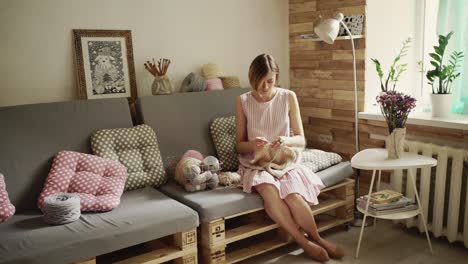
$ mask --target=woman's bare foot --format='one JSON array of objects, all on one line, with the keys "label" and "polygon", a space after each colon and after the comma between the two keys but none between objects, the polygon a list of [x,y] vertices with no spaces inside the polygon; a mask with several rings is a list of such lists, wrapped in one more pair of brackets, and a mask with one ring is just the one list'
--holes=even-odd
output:
[{"label": "woman's bare foot", "polygon": [[315,239],[311,236],[307,234],[306,236],[308,239],[309,240],[315,242],[325,249],[330,257],[336,259],[340,259],[344,257],[345,253],[343,248],[339,245],[334,244],[331,242],[324,239],[320,237],[319,239]]},{"label": "woman's bare foot", "polygon": [[320,246],[308,240],[303,241],[305,242],[298,242],[298,243],[303,249],[306,254],[310,257],[318,261],[323,262],[330,260],[326,250]]},{"label": "woman's bare foot", "polygon": [[340,259],[344,257],[345,253],[343,248],[340,245],[334,244],[333,243],[322,238],[321,237],[318,241],[314,241],[316,242],[327,251],[328,255],[332,258],[336,259]]}]

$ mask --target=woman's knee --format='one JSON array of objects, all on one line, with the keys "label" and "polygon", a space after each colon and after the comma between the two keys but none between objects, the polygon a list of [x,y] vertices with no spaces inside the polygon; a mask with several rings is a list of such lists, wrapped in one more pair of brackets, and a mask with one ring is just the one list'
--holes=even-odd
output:
[{"label": "woman's knee", "polygon": [[292,193],[288,195],[287,195],[284,200],[288,205],[293,204],[302,203],[304,200],[302,196],[300,194],[296,193]]},{"label": "woman's knee", "polygon": [[277,189],[274,185],[263,183],[265,184],[260,184],[255,186],[255,190],[261,195],[264,200],[267,199],[279,199],[279,193]]}]

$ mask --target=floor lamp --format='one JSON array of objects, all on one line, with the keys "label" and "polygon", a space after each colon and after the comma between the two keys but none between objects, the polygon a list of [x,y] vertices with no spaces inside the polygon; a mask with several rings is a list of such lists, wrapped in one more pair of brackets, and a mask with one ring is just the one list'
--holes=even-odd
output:
[{"label": "floor lamp", "polygon": [[[359,151],[358,122],[358,104],[357,91],[356,68],[356,63],[354,41],[353,36],[346,25],[343,21],[343,13],[338,13],[332,18],[328,18],[321,22],[318,26],[314,28],[314,31],[319,38],[325,42],[329,44],[333,44],[338,35],[340,24],[344,27],[346,31],[350,38],[352,46],[353,64],[354,93],[354,108],[355,130],[355,139],[356,153],[360,152]],[[364,225],[367,226],[371,224],[371,221],[366,221],[366,223],[363,223],[359,213],[356,209],[357,214],[354,221],[352,225],[355,226],[360,226]],[[359,195],[359,175],[356,175],[355,195]]]}]

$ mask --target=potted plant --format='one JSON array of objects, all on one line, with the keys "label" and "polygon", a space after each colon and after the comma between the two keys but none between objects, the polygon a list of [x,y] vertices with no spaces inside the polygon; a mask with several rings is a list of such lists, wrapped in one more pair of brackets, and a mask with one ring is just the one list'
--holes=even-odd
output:
[{"label": "potted plant", "polygon": [[450,56],[448,64],[443,65],[447,54],[445,54],[446,48],[450,39],[453,34],[453,31],[444,36],[445,35],[439,35],[438,42],[438,46],[434,46],[434,52],[428,54],[431,58],[430,64],[433,68],[426,71],[422,62],[419,63],[423,72],[426,72],[426,77],[430,86],[431,84],[432,92],[431,96],[432,112],[432,117],[443,117],[448,115],[450,110],[450,106],[452,102],[452,96],[451,89],[453,81],[460,76],[458,69],[463,58],[464,57],[463,52],[453,51]]},{"label": "potted plant", "polygon": [[388,158],[393,159],[400,158],[403,151],[404,140],[406,132],[405,124],[409,114],[415,107],[416,99],[408,95],[395,91],[395,88],[401,74],[406,71],[407,63],[401,63],[401,59],[405,56],[412,40],[413,39],[409,38],[403,42],[403,45],[399,52],[393,61],[387,76],[384,81],[384,74],[381,67],[381,63],[376,59],[372,59],[376,67],[377,73],[380,79],[381,93],[375,98],[387,123],[389,134],[386,140],[386,148],[388,152]]}]

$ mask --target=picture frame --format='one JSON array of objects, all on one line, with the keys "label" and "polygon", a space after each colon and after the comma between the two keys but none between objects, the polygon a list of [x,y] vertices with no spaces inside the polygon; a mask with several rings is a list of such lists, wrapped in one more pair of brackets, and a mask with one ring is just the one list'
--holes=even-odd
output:
[{"label": "picture frame", "polygon": [[73,33],[77,74],[78,96],[79,99],[97,99],[123,97],[127,97],[131,103],[137,99],[137,94],[131,30],[100,30],[74,29]]}]

